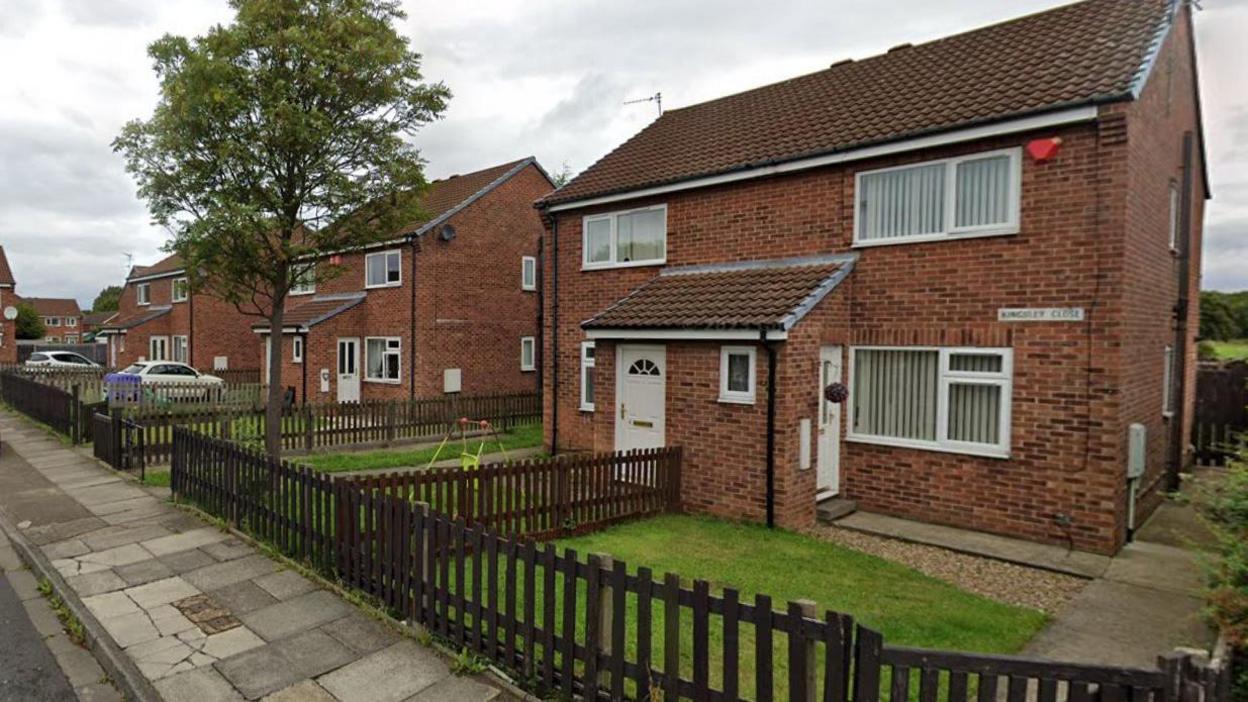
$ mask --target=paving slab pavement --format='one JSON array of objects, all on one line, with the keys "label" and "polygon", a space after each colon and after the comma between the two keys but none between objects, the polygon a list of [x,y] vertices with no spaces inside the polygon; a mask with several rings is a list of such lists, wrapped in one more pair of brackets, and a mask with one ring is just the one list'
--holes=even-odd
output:
[{"label": "paving slab pavement", "polygon": [[[498,700],[501,691],[486,679],[454,679],[443,655],[403,637],[313,581],[271,559],[248,544],[153,496],[152,492],[63,445],[16,414],[0,410],[0,430],[9,446],[0,456],[0,508],[14,523],[27,522],[22,534],[41,551],[104,631],[163,698],[182,700],[256,700],[270,695],[277,700],[405,699],[432,689],[445,689],[449,700]],[[0,563],[10,556],[0,547]]]}]

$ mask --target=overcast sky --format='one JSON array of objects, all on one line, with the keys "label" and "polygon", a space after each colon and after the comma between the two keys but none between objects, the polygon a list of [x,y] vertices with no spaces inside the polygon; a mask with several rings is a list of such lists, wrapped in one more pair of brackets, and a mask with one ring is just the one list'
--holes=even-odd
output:
[{"label": "overcast sky", "polygon": [[[654,119],[654,105],[622,103],[662,92],[665,107],[677,107],[819,69],[840,58],[865,57],[906,41],[915,43],[1063,3],[1059,0],[1012,0],[1007,4],[970,0],[820,0],[760,3],[755,0],[511,1],[433,2],[406,0],[408,18],[402,28],[423,55],[426,78],[446,83],[455,94],[443,119],[416,137],[433,179],[533,154],[553,173],[565,164],[576,173]],[[163,231],[149,225],[146,210],[110,143],[126,119],[149,116],[158,91],[144,47],[165,32],[194,36],[231,16],[224,0],[0,0],[0,237],[18,281],[18,293],[29,296],[74,296],[86,307],[102,286],[123,281],[130,254],[136,264],[150,264],[162,256]],[[1214,199],[1206,213],[1204,287],[1220,289],[1248,289],[1248,74],[1242,63],[1244,37],[1248,35],[1248,0],[1205,0],[1196,21],[1206,132]]]}]

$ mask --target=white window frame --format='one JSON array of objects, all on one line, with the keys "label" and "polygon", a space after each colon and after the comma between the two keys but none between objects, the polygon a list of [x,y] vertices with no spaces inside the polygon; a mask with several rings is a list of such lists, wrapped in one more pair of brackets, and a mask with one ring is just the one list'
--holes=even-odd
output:
[{"label": "white window frame", "polygon": [[61,317],[49,317],[45,319],[45,325],[51,327],[61,327]]},{"label": "white window frame", "polygon": [[[534,336],[525,336],[520,338],[520,370],[523,372],[530,372],[536,370],[536,340]],[[529,350],[529,358],[526,364],[525,354],[526,346]]]},{"label": "white window frame", "polygon": [[[848,370],[850,405],[846,441],[996,458],[1010,458],[1013,379],[1013,352],[1011,348],[991,347],[879,346],[850,346]],[[854,380],[858,350],[910,351],[933,351],[939,353],[938,368],[936,420],[936,441],[931,441],[864,434],[854,432],[853,401],[856,391]],[[999,444],[993,445],[956,441],[947,439],[948,423],[949,387],[953,384],[980,384],[1000,386],[1002,390],[999,420],[1000,434]],[[950,356],[960,354],[984,355],[994,354],[1002,357],[1002,371],[994,373],[949,370]]]},{"label": "white window frame", "polygon": [[[854,228],[854,248],[907,244],[936,241],[1017,234],[1020,230],[1022,150],[1019,146],[949,158],[923,161],[898,166],[855,172],[855,186],[853,204]],[[861,233],[862,220],[860,198],[863,192],[862,183],[864,176],[941,164],[945,164],[944,231],[919,235],[890,237],[873,240],[862,240]],[[957,166],[962,162],[994,157],[1004,155],[1010,157],[1009,218],[1006,223],[963,227],[955,227],[956,209],[956,182]]]},{"label": "white window frame", "polygon": [[[365,382],[388,384],[400,384],[402,379],[402,337],[364,337],[363,348],[363,372],[362,376]],[[394,355],[399,359],[395,367],[399,370],[396,378],[374,377],[370,375],[369,352],[369,340],[379,340],[384,342],[382,369],[386,369],[385,356]]]},{"label": "white window frame", "polygon": [[535,291],[537,288],[537,259],[533,256],[522,256],[521,277],[521,288],[525,291]]},{"label": "white window frame", "polygon": [[303,362],[304,354],[304,340],[302,336],[296,335],[292,337],[292,363],[299,364]]},{"label": "white window frame", "polygon": [[[584,216],[582,222],[582,270],[592,270],[661,265],[666,263],[666,247],[668,235],[667,218],[667,204],[658,205]],[[622,262],[617,262],[618,232],[618,217],[626,215],[655,210],[663,211],[663,230],[664,234],[663,255],[657,259]],[[588,226],[591,221],[610,220],[610,257],[608,261],[591,262],[588,258],[589,248],[587,244]]]},{"label": "white window frame", "polygon": [[[587,400],[587,377],[593,372],[596,365],[596,347],[594,341],[582,341],[580,348],[580,411],[595,412],[595,402]],[[593,356],[588,351],[594,351]]]},{"label": "white window frame", "polygon": [[[189,279],[186,277],[178,277],[171,280],[171,301],[175,303],[186,302],[189,298]],[[182,283],[181,293],[179,296],[179,283]]]},{"label": "white window frame", "polygon": [[72,316],[65,318],[65,327],[77,327],[77,318]]},{"label": "white window frame", "polygon": [[[169,341],[170,346],[168,351],[170,358],[168,360],[175,362],[189,364],[189,337],[186,335],[172,335]],[[182,358],[178,358],[178,343],[181,340],[183,356]]]},{"label": "white window frame", "polygon": [[77,335],[66,335],[65,339],[65,343],[70,344],[74,344],[78,343],[78,339]]},{"label": "white window frame", "polygon": [[[149,336],[149,346],[148,350],[149,356],[146,360],[153,361],[172,361],[169,357],[170,353],[169,337],[163,335]],[[162,350],[160,357],[156,357],[155,350],[157,341],[161,342]]]},{"label": "white window frame", "polygon": [[1162,416],[1166,418],[1170,418],[1174,416],[1173,398],[1174,364],[1174,347],[1171,345],[1165,345],[1163,353],[1163,361],[1164,365],[1163,369],[1162,408]]},{"label": "white window frame", "polygon": [[[752,346],[722,346],[720,356],[720,367],[719,402],[734,404],[754,404],[756,399],[757,385],[757,349]],[[729,389],[729,358],[734,355],[748,355],[748,391],[734,391]]]},{"label": "white window frame", "polygon": [[[310,295],[315,294],[316,290],[315,273],[315,263],[311,263],[309,267],[295,273],[289,292],[290,296]],[[366,270],[366,282],[367,280],[367,268]],[[299,268],[296,264],[295,268]]]},{"label": "white window frame", "polygon": [[[364,267],[365,279],[365,289],[387,288],[392,287],[398,287],[402,285],[402,261],[401,250],[397,249],[388,250],[369,253],[365,255],[365,263]],[[388,257],[392,255],[396,256],[399,260],[399,264],[396,269],[398,273],[398,280],[394,281],[388,281],[378,284],[369,284],[368,279],[369,261],[381,257],[383,268],[388,278]]]},{"label": "white window frame", "polygon": [[142,306],[151,305],[150,287],[150,283],[138,283],[136,286],[136,304]]},{"label": "white window frame", "polygon": [[1169,247],[1172,252],[1177,252],[1178,248],[1179,224],[1179,220],[1181,208],[1181,195],[1178,183],[1171,181],[1169,188],[1169,222],[1168,227]]}]

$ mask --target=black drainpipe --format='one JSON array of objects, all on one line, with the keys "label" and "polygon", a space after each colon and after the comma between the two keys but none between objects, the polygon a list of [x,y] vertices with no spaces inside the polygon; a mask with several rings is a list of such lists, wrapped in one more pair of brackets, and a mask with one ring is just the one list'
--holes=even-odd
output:
[{"label": "black drainpipe", "polygon": [[306,331],[298,335],[301,339],[302,343],[301,368],[301,375],[302,387],[301,396],[303,405],[309,403],[308,395],[307,370],[309,363],[308,333]]},{"label": "black drainpipe", "polygon": [[194,301],[195,297],[194,293],[190,290],[189,278],[188,276],[187,293],[187,298],[189,325],[186,351],[187,355],[186,363],[195,368],[194,343],[195,314]]},{"label": "black drainpipe", "polygon": [[416,309],[417,305],[416,284],[416,256],[418,249],[418,239],[412,235],[411,240],[410,270],[409,281],[410,292],[409,327],[409,399],[415,399],[416,391]]},{"label": "black drainpipe", "polygon": [[558,234],[558,215],[551,215],[552,229],[551,261],[552,265],[551,327],[552,331],[551,338],[552,349],[551,354],[551,442],[550,451],[551,455],[556,455],[558,451],[558,369],[559,365],[558,344],[559,335],[558,331],[559,317]]},{"label": "black drainpipe", "polygon": [[1184,134],[1183,142],[1181,190],[1180,197],[1180,224],[1177,235],[1178,293],[1174,312],[1175,330],[1173,372],[1171,382],[1172,398],[1177,410],[1171,416],[1170,456],[1166,479],[1166,490],[1172,492],[1179,491],[1184,449],[1182,444],[1183,434],[1186,379],[1186,347],[1188,331],[1190,237],[1191,233],[1193,134],[1189,131]]},{"label": "black drainpipe", "polygon": [[775,416],[777,351],[774,344],[767,341],[767,329],[760,327],[760,340],[767,349],[768,367],[766,450],[766,523],[768,528],[775,528]]}]

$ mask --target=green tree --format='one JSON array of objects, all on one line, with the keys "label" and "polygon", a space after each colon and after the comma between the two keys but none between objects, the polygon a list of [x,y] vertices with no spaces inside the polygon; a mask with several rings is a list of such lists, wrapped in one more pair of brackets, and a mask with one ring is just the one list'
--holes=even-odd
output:
[{"label": "green tree", "polygon": [[[426,186],[419,152],[409,139],[422,126],[440,116],[451,94],[444,85],[423,82],[419,57],[393,26],[405,17],[396,0],[231,0],[235,20],[194,39],[167,35],[148,47],[160,82],[160,98],[151,118],[129,122],[113,145],[123,156],[155,220],[175,232],[170,249],[183,257],[194,288],[209,290],[246,313],[267,318],[270,329],[281,330],[296,261],[385,240],[419,214],[419,197]],[[282,389],[280,344],[274,344],[267,360],[271,381],[268,395],[266,448],[271,455],[278,455]]]},{"label": "green tree", "polygon": [[104,312],[115,311],[119,309],[119,303],[122,292],[122,286],[110,285],[101,290],[97,295],[94,300],[91,307],[91,312]]},{"label": "green tree", "polygon": [[17,339],[26,340],[35,340],[43,338],[45,331],[45,327],[41,317],[33,307],[25,303],[19,303],[17,306],[18,314],[15,321]]},{"label": "green tree", "polygon": [[551,176],[552,181],[556,188],[562,187],[571,180],[574,174],[571,168],[566,161],[561,165],[560,169]]}]

